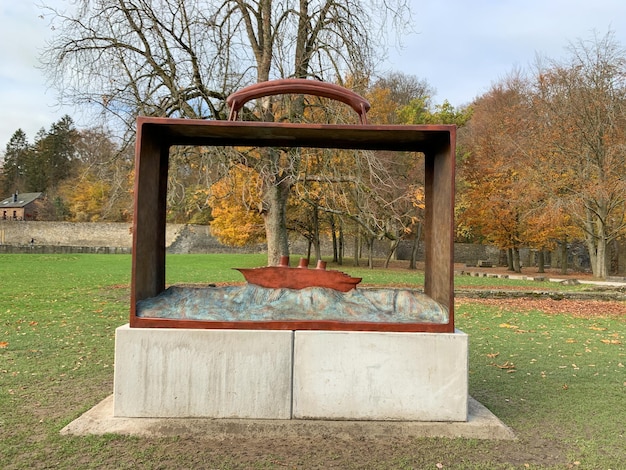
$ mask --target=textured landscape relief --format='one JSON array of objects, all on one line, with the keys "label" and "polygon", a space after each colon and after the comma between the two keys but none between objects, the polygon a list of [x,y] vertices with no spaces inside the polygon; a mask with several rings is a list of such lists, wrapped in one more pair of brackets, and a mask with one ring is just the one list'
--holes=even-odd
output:
[{"label": "textured landscape relief", "polygon": [[417,290],[384,288],[358,288],[345,293],[328,288],[312,287],[297,290],[284,288],[272,289],[249,284],[243,286],[203,287],[172,286],[157,296],[137,302],[137,311],[139,317],[213,321],[254,321],[287,320],[348,321],[394,323],[439,323],[444,324],[448,322],[448,312],[445,307]]}]

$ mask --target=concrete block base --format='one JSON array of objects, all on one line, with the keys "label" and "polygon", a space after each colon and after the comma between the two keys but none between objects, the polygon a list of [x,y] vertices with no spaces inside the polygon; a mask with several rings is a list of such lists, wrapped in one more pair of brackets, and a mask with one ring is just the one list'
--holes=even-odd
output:
[{"label": "concrete block base", "polygon": [[116,330],[114,417],[293,419],[432,421],[463,422],[468,419],[468,337],[463,333],[396,333],[344,331],[204,330],[185,329],[131,328],[127,324]]},{"label": "concrete block base", "polygon": [[440,421],[466,421],[468,414],[468,336],[458,331],[452,334],[428,333],[338,332],[320,331],[296,331],[295,336],[294,367],[294,418],[369,420]]},{"label": "concrete block base", "polygon": [[131,328],[127,325],[116,329],[114,392],[114,417],[199,417],[267,419],[289,419],[291,415],[291,380],[293,335],[291,331],[165,329],[153,328]]}]

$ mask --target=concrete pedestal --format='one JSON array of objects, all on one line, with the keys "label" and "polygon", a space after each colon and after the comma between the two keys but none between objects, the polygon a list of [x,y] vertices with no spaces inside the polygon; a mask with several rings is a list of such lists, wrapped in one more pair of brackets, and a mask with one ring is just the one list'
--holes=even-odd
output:
[{"label": "concrete pedestal", "polygon": [[291,418],[291,388],[293,333],[289,331],[209,330],[133,328],[126,325],[116,329],[114,392],[114,417],[203,417],[226,418],[286,419]]},{"label": "concrete pedestal", "polygon": [[302,331],[164,329],[158,328],[131,328],[127,325],[116,330],[114,417],[186,417],[276,419],[326,419],[426,421],[466,421],[468,414],[468,337],[463,333],[409,333]]},{"label": "concrete pedestal", "polygon": [[294,395],[293,418],[369,420],[443,421],[466,421],[468,411],[468,336],[460,332],[452,334],[434,333],[331,332],[325,331],[296,331],[295,336],[294,367]]}]

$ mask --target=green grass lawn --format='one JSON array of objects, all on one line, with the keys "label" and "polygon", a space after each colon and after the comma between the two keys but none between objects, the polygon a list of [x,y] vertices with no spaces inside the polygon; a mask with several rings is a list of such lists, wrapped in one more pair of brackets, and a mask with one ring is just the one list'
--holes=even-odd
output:
[{"label": "green grass lawn", "polygon": [[[382,468],[537,468],[626,469],[626,317],[599,313],[591,315],[548,314],[538,311],[515,311],[465,300],[457,305],[457,327],[470,335],[470,393],[516,432],[517,441],[483,441],[463,439],[406,439],[393,442],[377,439],[355,442],[330,436],[319,442],[240,441],[236,442],[186,441],[179,439],[144,439],[119,436],[63,437],[59,430],[113,392],[114,329],[127,322],[131,257],[123,255],[0,255],[0,468]],[[242,276],[232,268],[264,265],[266,255],[178,255],[168,257],[166,282],[242,282]],[[344,266],[339,269],[364,278],[364,284],[423,285],[422,273],[404,270],[383,271]],[[529,282],[464,276],[456,278],[457,286],[467,283],[505,289]]]}]

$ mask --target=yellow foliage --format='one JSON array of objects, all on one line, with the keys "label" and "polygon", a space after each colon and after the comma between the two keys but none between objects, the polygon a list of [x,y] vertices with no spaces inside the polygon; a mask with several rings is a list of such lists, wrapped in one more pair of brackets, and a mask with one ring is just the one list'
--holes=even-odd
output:
[{"label": "yellow foliage", "polygon": [[425,195],[423,186],[412,186],[410,189],[410,199],[413,206],[420,209],[425,209]]},{"label": "yellow foliage", "polygon": [[97,180],[93,175],[89,175],[76,181],[67,181],[63,183],[59,189],[59,193],[66,202],[70,211],[72,221],[83,222],[96,222],[101,219],[103,209],[109,200],[110,192],[110,185],[102,180]]},{"label": "yellow foliage", "polygon": [[211,232],[222,243],[233,246],[242,246],[262,242],[265,236],[264,225],[262,216],[259,212],[262,200],[261,196],[259,176],[254,170],[237,164],[230,170],[227,176],[216,183],[211,188],[210,203],[212,210]]}]

